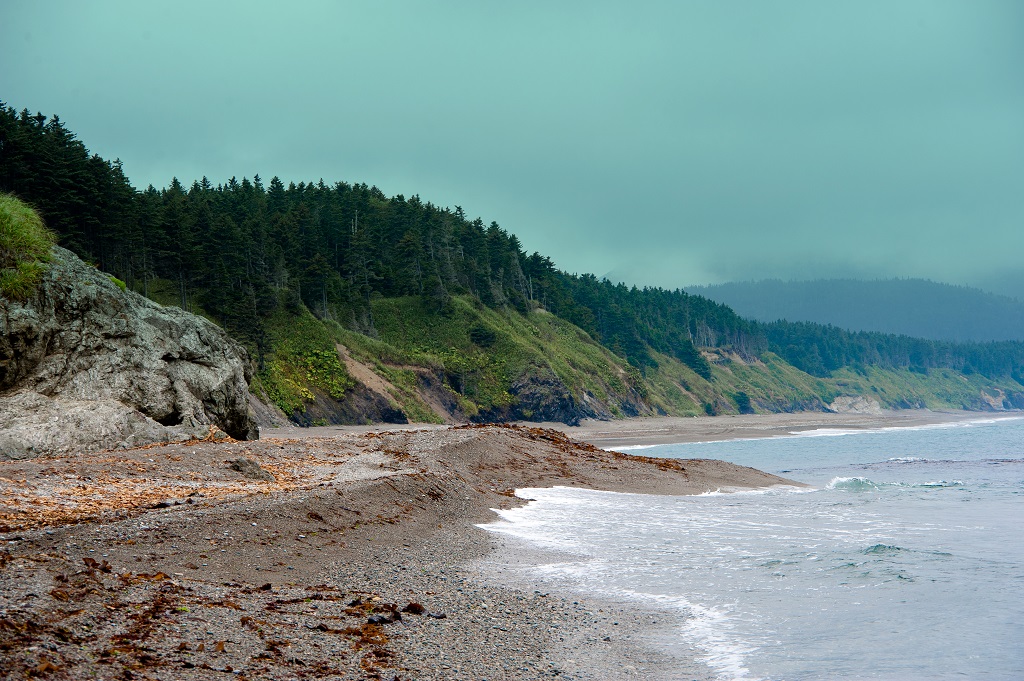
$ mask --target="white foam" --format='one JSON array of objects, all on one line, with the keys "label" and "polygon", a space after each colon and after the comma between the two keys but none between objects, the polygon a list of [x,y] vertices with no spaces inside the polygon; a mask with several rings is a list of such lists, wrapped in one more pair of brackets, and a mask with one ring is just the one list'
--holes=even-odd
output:
[{"label": "white foam", "polygon": [[639,450],[648,449],[660,446],[659,444],[645,444],[641,445],[632,445],[616,447],[608,447],[602,448],[606,451],[615,451],[622,452]]},{"label": "white foam", "polygon": [[650,602],[660,607],[668,607],[686,614],[682,629],[687,639],[698,649],[703,652],[699,659],[718,673],[720,680],[752,679],[745,659],[757,648],[742,643],[734,632],[735,625],[733,617],[725,609],[705,606],[693,602],[683,597],[667,596],[620,590],[614,595],[623,596],[632,600]]},{"label": "white foam", "polygon": [[[613,600],[637,602],[678,613],[680,641],[697,653],[699,658],[722,680],[752,679],[745,659],[756,648],[744,643],[742,634],[735,630],[736,623],[728,607],[707,606],[682,596],[640,592],[623,585],[622,575],[631,568],[621,562],[622,556],[614,556],[610,562],[605,552],[595,553],[586,538],[565,532],[561,518],[590,517],[600,527],[603,507],[607,505],[611,511],[620,510],[629,497],[656,503],[666,503],[663,497],[565,487],[548,488],[525,488],[516,490],[517,496],[534,499],[528,505],[511,509],[495,509],[500,521],[478,525],[483,529],[519,538],[539,548],[578,554],[581,560],[558,560],[529,567],[530,572],[541,580],[566,580],[568,587]],[[700,496],[724,496],[735,493],[721,490],[711,490]],[[665,528],[674,526],[681,516],[671,515],[665,518]],[[657,518],[643,517],[644,527],[659,525]],[[611,569],[620,579],[607,580],[603,577]],[[770,490],[743,490],[740,494],[765,492]]]},{"label": "white foam", "polygon": [[834,477],[825,487],[826,490],[844,489],[879,489],[880,484],[873,481],[865,477],[857,476],[851,477]]},{"label": "white foam", "polygon": [[785,435],[768,434],[760,436],[736,438],[732,437],[694,441],[685,441],[656,444],[644,444],[613,447],[604,447],[604,451],[615,451],[622,452],[652,449],[676,445],[697,446],[707,444],[719,444],[723,442],[744,442],[771,439],[782,439],[812,437],[833,437],[885,433],[895,431],[921,431],[951,428],[965,428],[982,425],[989,425],[1002,422],[1024,420],[1024,416],[1001,416],[973,419],[962,421],[933,423],[929,424],[887,426],[872,428],[842,428],[824,427],[801,431],[790,431]]},{"label": "white foam", "polygon": [[1008,417],[970,419],[962,421],[933,423],[927,424],[887,426],[882,427],[857,429],[831,428],[826,427],[802,431],[791,431],[790,435],[794,437],[828,437],[867,434],[887,433],[897,431],[921,431],[958,428],[967,428],[982,425],[989,425],[1005,421],[1015,421],[1024,419],[1024,416],[1006,416]]},{"label": "white foam", "polygon": [[[881,669],[890,661],[914,660],[934,679],[948,668],[961,674],[954,657],[937,664],[929,661],[938,653],[984,648],[988,659],[999,662],[1000,647],[984,647],[1004,634],[972,609],[976,601],[988,606],[996,602],[975,574],[1006,584],[1005,570],[1024,565],[1015,533],[1020,524],[1018,469],[986,466],[976,474],[994,478],[998,497],[976,485],[974,468],[969,474],[927,435],[908,439],[911,446],[890,447],[888,438],[851,441],[849,465],[824,462],[817,479],[825,488],[750,490],[733,494],[713,487],[700,497],[663,497],[562,487],[518,489],[516,495],[537,500],[519,508],[497,511],[500,521],[481,527],[515,537],[527,544],[563,552],[547,561],[527,553],[517,568],[527,580],[613,600],[647,603],[679,616],[678,624],[666,617],[657,620],[671,628],[668,651],[701,660],[717,679],[786,678],[861,678],[865,660]],[[897,636],[873,640],[878,621],[891,619],[899,631],[916,632],[918,622],[932,613],[933,601],[947,604],[938,620],[950,632],[966,618],[985,636],[970,644],[924,636],[904,645]],[[991,457],[1016,452],[1020,440],[989,429],[978,429],[979,452]],[[876,545],[908,547],[906,551],[863,559],[864,548]],[[840,618],[854,635],[834,637],[829,628]],[[990,556],[999,557],[998,572],[986,573]],[[932,461],[915,456],[886,458],[901,453],[930,455]],[[892,611],[892,598],[900,598],[905,607]],[[823,449],[808,440],[803,449]]]}]

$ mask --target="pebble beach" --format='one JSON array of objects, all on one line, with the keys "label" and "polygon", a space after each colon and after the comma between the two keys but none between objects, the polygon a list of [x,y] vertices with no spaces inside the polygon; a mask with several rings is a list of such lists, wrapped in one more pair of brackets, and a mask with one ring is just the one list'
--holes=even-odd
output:
[{"label": "pebble beach", "polygon": [[[520,566],[557,559],[478,527],[495,519],[494,509],[523,505],[515,489],[559,485],[656,494],[688,494],[796,483],[752,469],[710,460],[652,459],[604,450],[554,429],[512,425],[386,430],[363,428],[267,431],[258,442],[206,440],[87,455],[0,462],[0,654],[4,677],[218,679],[228,678],[333,679],[712,679],[702,665],[667,657],[649,644],[658,631],[660,613],[542,588]],[[608,423],[568,431],[604,445]],[[831,415],[800,415],[800,427],[833,426]],[[624,434],[625,421],[613,435],[619,443],[644,444],[643,436]],[[782,415],[773,428],[792,428],[794,415]],[[771,424],[772,416],[744,424],[747,429]],[[708,438],[728,424],[714,418]]]}]

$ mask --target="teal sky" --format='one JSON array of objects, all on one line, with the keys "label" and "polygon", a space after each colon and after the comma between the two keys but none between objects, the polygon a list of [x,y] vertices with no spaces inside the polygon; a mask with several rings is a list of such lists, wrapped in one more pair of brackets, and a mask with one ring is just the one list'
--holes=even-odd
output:
[{"label": "teal sky", "polygon": [[739,279],[912,276],[1024,294],[1024,2],[975,0],[620,2],[208,2],[50,2],[0,3],[0,98],[12,106],[60,116],[96,154],[121,159],[136,187],[208,176],[215,184],[232,176],[376,183],[386,194],[412,194],[499,223],[567,270],[668,287]]}]

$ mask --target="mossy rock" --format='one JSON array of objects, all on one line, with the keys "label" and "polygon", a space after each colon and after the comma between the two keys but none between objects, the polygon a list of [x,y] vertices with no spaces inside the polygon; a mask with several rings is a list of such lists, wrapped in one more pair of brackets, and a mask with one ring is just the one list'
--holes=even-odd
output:
[{"label": "mossy rock", "polygon": [[0,296],[12,300],[24,301],[33,295],[41,279],[45,263],[49,262],[52,248],[56,241],[54,234],[47,229],[38,213],[29,205],[10,195],[0,194]]}]

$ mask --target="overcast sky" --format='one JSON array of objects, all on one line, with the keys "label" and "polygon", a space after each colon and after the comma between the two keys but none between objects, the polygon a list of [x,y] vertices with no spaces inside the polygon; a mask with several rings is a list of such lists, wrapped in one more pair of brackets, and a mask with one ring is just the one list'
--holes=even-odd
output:
[{"label": "overcast sky", "polygon": [[1024,2],[973,0],[614,2],[180,2],[0,2],[0,98],[10,106],[59,115],[94,153],[120,160],[138,188],[207,176],[216,184],[232,176],[362,182],[495,220],[566,270],[667,287],[741,279],[916,276],[1024,294]]}]

